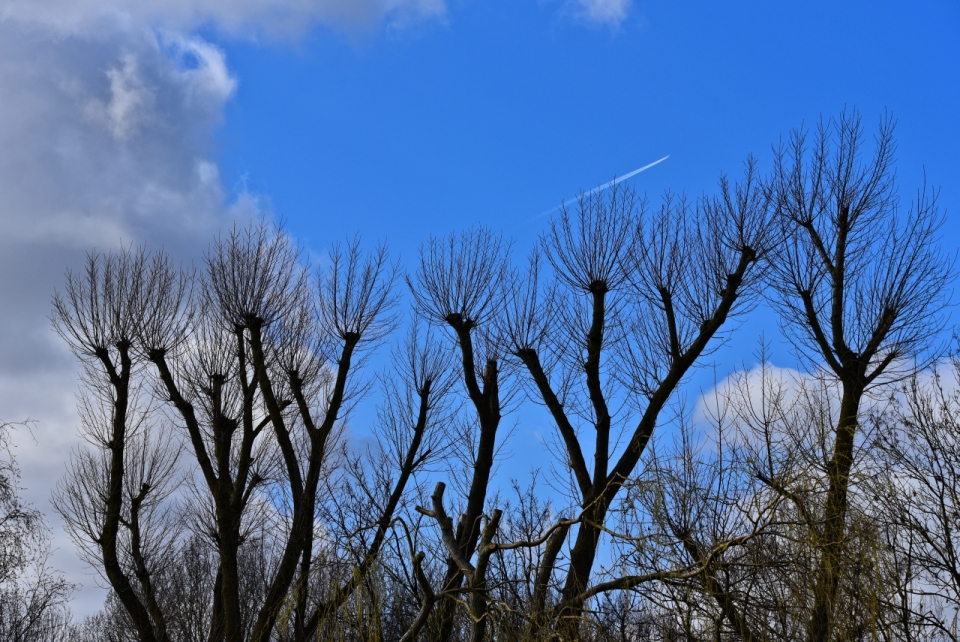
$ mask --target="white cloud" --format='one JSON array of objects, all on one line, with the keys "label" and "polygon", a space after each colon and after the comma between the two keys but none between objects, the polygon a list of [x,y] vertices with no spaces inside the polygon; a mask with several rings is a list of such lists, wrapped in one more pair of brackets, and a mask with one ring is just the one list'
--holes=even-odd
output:
[{"label": "white cloud", "polygon": [[589,23],[598,25],[615,27],[620,25],[628,16],[631,5],[631,0],[573,0],[572,7],[574,14],[579,18]]},{"label": "white cloud", "polygon": [[30,242],[88,248],[92,237],[101,246],[171,234],[209,225],[223,210],[223,192],[207,166],[213,151],[211,135],[235,82],[226,70],[223,54],[207,43],[185,41],[179,45],[197,52],[196,68],[183,68],[159,39],[120,39],[115,43],[99,43],[70,39],[53,46],[44,38],[24,34],[0,24],[0,94],[6,98],[0,105],[0,204],[4,213],[0,225],[3,246]]},{"label": "white cloud", "polygon": [[103,598],[90,573],[85,571],[49,504],[50,491],[65,468],[72,446],[78,443],[74,396],[78,367],[49,327],[50,296],[63,283],[64,271],[80,267],[88,250],[144,242],[184,260],[196,259],[217,230],[239,220],[262,217],[263,203],[255,194],[225,194],[216,160],[213,133],[238,83],[221,48],[196,35],[197,27],[212,27],[219,33],[242,37],[284,37],[301,35],[318,23],[346,31],[369,30],[383,24],[397,26],[445,16],[444,0],[65,0],[0,0],[0,302],[0,421],[35,420],[32,438],[22,430],[15,437],[27,498],[48,515],[57,549],[53,562],[73,581],[85,585],[72,606],[79,616],[99,608]]},{"label": "white cloud", "polygon": [[72,606],[82,616],[100,607],[104,595],[81,562],[49,504],[50,491],[65,468],[72,446],[78,443],[74,396],[78,367],[49,327],[50,296],[63,283],[65,270],[81,267],[87,251],[143,242],[189,261],[197,258],[218,229],[263,215],[262,200],[253,194],[230,195],[223,191],[212,134],[238,84],[221,49],[196,35],[197,27],[213,27],[220,33],[243,37],[284,37],[300,35],[318,23],[346,31],[369,30],[383,24],[397,26],[445,16],[444,0],[0,0],[0,302],[0,421],[35,420],[32,439],[24,430],[15,437],[27,498],[47,514],[57,551],[53,561],[71,581],[85,585]]},{"label": "white cloud", "polygon": [[[85,585],[72,606],[81,616],[99,607],[104,596],[77,558],[72,545],[49,506],[50,490],[62,472],[77,437],[74,398],[77,367],[53,332],[47,319],[53,289],[62,285],[65,270],[81,266],[85,253],[93,248],[110,249],[124,243],[148,242],[183,258],[197,256],[216,229],[235,218],[258,216],[248,197],[231,204],[224,194],[213,155],[212,132],[235,85],[221,51],[208,43],[184,36],[160,38],[150,32],[102,34],[97,40],[54,36],[0,22],[0,199],[0,377],[0,420],[35,419],[33,438],[19,430],[15,439],[27,498],[47,514],[56,548],[53,561],[72,581]],[[190,54],[193,64],[184,66],[182,56]]]},{"label": "white cloud", "polygon": [[747,370],[737,370],[719,382],[711,389],[702,394],[697,401],[692,418],[699,425],[714,428],[718,421],[728,425],[734,420],[734,415],[738,412],[756,416],[760,416],[769,411],[769,406],[779,400],[785,406],[792,404],[805,387],[810,387],[817,379],[795,369],[776,366],[769,364],[758,364]]},{"label": "white cloud", "polygon": [[121,57],[120,66],[109,69],[106,73],[110,83],[110,95],[107,101],[91,100],[85,107],[85,113],[90,120],[100,124],[118,140],[127,140],[137,133],[141,125],[150,121],[155,101],[154,95],[149,87],[145,86],[140,76],[135,55],[128,53]]}]

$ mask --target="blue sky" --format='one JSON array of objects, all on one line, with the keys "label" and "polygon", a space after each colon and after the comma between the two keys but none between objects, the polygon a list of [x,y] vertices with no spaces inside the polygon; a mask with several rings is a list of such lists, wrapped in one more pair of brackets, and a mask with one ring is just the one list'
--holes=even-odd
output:
[{"label": "blue sky", "polygon": [[[29,499],[47,511],[49,493],[76,442],[76,365],[52,333],[47,318],[51,293],[92,247],[111,250],[123,242],[162,246],[179,258],[198,258],[214,232],[238,221],[274,216],[318,258],[330,243],[358,233],[370,242],[384,239],[409,267],[424,239],[481,224],[504,232],[522,253],[533,244],[548,219],[535,217],[565,199],[669,154],[669,160],[629,180],[654,201],[667,188],[694,196],[713,189],[721,172],[737,175],[750,152],[768,167],[771,146],[794,128],[856,107],[869,132],[887,111],[898,120],[900,187],[906,202],[924,180],[941,188],[945,249],[957,250],[960,225],[960,1],[666,3],[648,0],[337,0],[0,0],[0,302],[0,419],[37,419],[33,439],[21,436],[18,451]],[[749,317],[726,349],[717,355],[723,376],[733,365],[749,364],[760,333],[777,341],[775,320],[763,310]],[[83,614],[103,600],[53,515],[55,564],[85,586],[75,608]],[[792,366],[788,349],[774,345],[775,362]]]},{"label": "blue sky", "polygon": [[583,24],[553,3],[477,1],[452,4],[445,19],[408,30],[348,37],[319,28],[291,46],[222,42],[238,86],[217,136],[223,181],[268,197],[274,211],[310,244],[357,231],[369,236],[383,236],[407,256],[424,237],[480,223],[502,230],[523,244],[537,234],[543,222],[527,220],[559,201],[670,153],[669,161],[631,180],[654,197],[667,187],[694,195],[713,188],[719,172],[737,173],[749,152],[768,162],[772,144],[795,127],[855,106],[871,130],[886,110],[899,119],[899,170],[905,197],[921,181],[924,167],[931,184],[944,186],[943,205],[954,212],[960,195],[950,188],[960,173],[960,6],[957,2],[766,3],[636,3],[617,27]]},{"label": "blue sky", "polygon": [[[445,18],[402,30],[343,34],[320,27],[295,43],[254,43],[228,39],[220,42],[238,84],[217,137],[222,179],[229,188],[261,194],[270,208],[306,245],[319,250],[331,239],[359,233],[370,240],[385,239],[409,264],[423,239],[480,224],[505,232],[522,252],[534,242],[548,219],[535,217],[561,201],[669,154],[667,161],[629,181],[654,201],[668,188],[694,196],[713,190],[720,172],[737,176],[748,153],[769,167],[772,146],[793,129],[856,107],[870,133],[886,112],[898,119],[898,167],[905,202],[924,181],[942,188],[941,205],[951,215],[944,230],[945,246],[956,249],[960,226],[960,3],[827,2],[789,3],[633,3],[617,24],[594,24],[555,2],[471,2],[452,3]],[[727,367],[749,360],[761,332],[765,332],[778,363],[793,363],[788,345],[779,341],[772,316],[763,310],[749,318],[723,356]]]}]

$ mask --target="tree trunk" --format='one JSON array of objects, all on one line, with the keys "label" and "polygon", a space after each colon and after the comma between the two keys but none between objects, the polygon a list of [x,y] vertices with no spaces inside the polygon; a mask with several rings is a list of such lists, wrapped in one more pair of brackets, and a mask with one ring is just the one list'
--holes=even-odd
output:
[{"label": "tree trunk", "polygon": [[814,602],[808,626],[807,636],[808,642],[828,642],[832,634],[839,581],[842,569],[849,476],[853,461],[853,451],[858,421],[859,407],[863,392],[862,386],[844,382],[833,456],[827,467],[829,486],[824,508],[823,531],[816,545],[820,550],[820,562],[814,588]]}]

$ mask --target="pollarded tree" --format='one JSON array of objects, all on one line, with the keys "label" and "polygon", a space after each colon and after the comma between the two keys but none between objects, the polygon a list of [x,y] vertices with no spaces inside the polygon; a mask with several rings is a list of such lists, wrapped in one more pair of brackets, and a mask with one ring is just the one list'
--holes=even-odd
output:
[{"label": "pollarded tree", "polygon": [[[484,228],[444,238],[432,238],[421,248],[420,261],[415,274],[408,277],[407,281],[419,311],[433,323],[447,329],[459,355],[461,382],[469,400],[470,412],[464,421],[470,426],[476,426],[475,442],[469,444],[471,462],[465,462],[469,474],[465,482],[465,502],[455,529],[450,534],[455,541],[456,555],[450,555],[440,591],[456,591],[464,580],[463,564],[456,564],[455,559],[468,560],[476,553],[498,444],[497,440],[503,408],[502,354],[495,338],[494,321],[505,305],[504,287],[508,269],[508,246],[501,237]],[[450,639],[454,624],[454,602],[450,599],[440,600],[439,619],[440,640]]]},{"label": "pollarded tree", "polygon": [[[337,451],[335,447],[344,418],[364,386],[357,381],[357,370],[395,324],[393,285],[396,271],[382,248],[365,255],[356,241],[332,248],[328,269],[313,278],[289,238],[266,225],[255,225],[222,235],[210,248],[200,278],[174,269],[165,255],[130,249],[109,255],[91,254],[83,275],[69,274],[65,292],[54,297],[54,325],[84,365],[83,427],[95,450],[78,452],[72,471],[60,484],[56,503],[90,562],[104,574],[143,642],[173,640],[170,612],[179,608],[169,585],[170,565],[184,549],[183,525],[191,525],[216,551],[216,565],[210,600],[208,640],[270,640],[279,623],[294,641],[314,638],[318,627],[346,601],[373,565],[389,533],[401,495],[414,470],[423,464],[422,448],[442,386],[433,387],[434,368],[413,368],[398,385],[411,388],[411,403],[398,410],[415,414],[398,438],[400,474],[388,480],[386,499],[356,527],[372,533],[351,572],[329,578],[318,569],[317,519]],[[188,510],[174,511],[167,497],[178,489]],[[192,482],[194,500],[177,484],[185,476]]]},{"label": "pollarded tree", "polygon": [[[923,633],[923,618],[893,600],[916,589],[917,555],[900,550],[897,539],[911,532],[891,517],[922,512],[903,491],[901,470],[870,478],[879,443],[889,456],[895,444],[861,426],[866,396],[917,371],[937,355],[928,348],[942,328],[941,310],[950,268],[935,246],[939,222],[934,195],[922,193],[909,213],[900,213],[892,170],[894,146],[891,121],[883,121],[872,155],[865,154],[862,129],[856,114],[843,116],[821,127],[810,147],[803,132],[795,132],[789,144],[779,149],[770,185],[781,241],[770,255],[771,290],[782,314],[783,324],[801,355],[813,365],[814,375],[793,394],[763,366],[759,383],[744,375],[729,385],[725,405],[730,429],[739,436],[740,462],[724,471],[725,478],[759,482],[747,495],[719,502],[730,507],[719,517],[736,529],[725,538],[749,532],[736,521],[737,507],[757,503],[777,506],[752,550],[753,559],[727,555],[717,559],[715,577],[724,577],[724,584],[711,586],[706,575],[693,578],[693,592],[714,602],[705,606],[726,614],[727,628],[743,639],[851,640],[900,631],[906,637]],[[708,519],[676,532],[679,540],[690,530],[703,542],[714,538]],[[913,464],[913,478],[926,476],[915,449],[897,465]],[[885,413],[883,431],[892,435],[896,421]],[[929,411],[915,415],[929,426],[937,424]],[[869,492],[888,495],[871,505]]]},{"label": "pollarded tree", "polygon": [[872,152],[865,149],[861,118],[855,113],[842,113],[839,117],[820,125],[810,144],[806,131],[796,130],[787,144],[778,149],[770,187],[776,207],[776,218],[783,240],[778,252],[770,258],[772,282],[785,327],[803,357],[834,375],[841,388],[838,414],[833,431],[833,448],[825,464],[826,490],[819,510],[821,523],[816,532],[819,560],[806,636],[811,642],[826,642],[831,638],[844,557],[850,479],[864,396],[889,381],[907,376],[937,356],[930,349],[944,326],[942,311],[952,267],[937,248],[937,232],[942,220],[936,205],[936,194],[923,189],[907,212],[902,212],[895,182],[893,120],[883,118]]},{"label": "pollarded tree", "polygon": [[[659,211],[648,212],[631,191],[618,185],[608,196],[590,195],[580,198],[573,211],[565,207],[542,239],[542,254],[553,271],[555,282],[544,287],[547,277],[542,255],[535,253],[529,272],[518,277],[503,329],[511,352],[521,361],[529,377],[534,398],[546,407],[556,426],[581,515],[560,596],[560,616],[575,622],[581,612],[609,510],[636,469],[664,409],[685,377],[710,347],[730,317],[747,308],[755,294],[762,261],[773,245],[768,196],[750,159],[742,183],[732,184],[722,177],[719,195],[691,203],[668,195]],[[568,529],[558,529],[548,542],[538,574],[534,610],[542,609]]]}]

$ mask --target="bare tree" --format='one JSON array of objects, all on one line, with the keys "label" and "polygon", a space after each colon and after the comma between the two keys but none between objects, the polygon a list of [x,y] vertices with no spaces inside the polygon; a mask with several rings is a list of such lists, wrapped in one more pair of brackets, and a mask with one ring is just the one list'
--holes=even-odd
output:
[{"label": "bare tree", "polygon": [[941,220],[936,204],[936,194],[923,189],[909,211],[901,215],[893,170],[895,147],[892,119],[883,118],[872,154],[867,158],[860,118],[856,113],[845,113],[827,123],[821,122],[811,144],[804,130],[795,131],[787,144],[778,149],[771,183],[783,244],[771,261],[773,281],[785,329],[803,357],[831,372],[841,386],[840,404],[834,427],[832,450],[824,472],[828,481],[818,531],[819,563],[806,637],[812,642],[825,642],[831,638],[844,560],[849,487],[863,396],[884,383],[910,374],[937,354],[929,350],[945,323],[941,310],[952,267],[935,245]]},{"label": "bare tree", "polygon": [[902,629],[908,626],[933,628],[945,639],[960,640],[960,543],[957,539],[960,520],[960,395],[957,388],[960,378],[960,363],[954,362],[952,375],[917,376],[910,379],[890,410],[875,416],[879,450],[878,474],[872,477],[870,487],[876,507],[877,521],[885,527],[886,540],[899,567],[897,575],[902,587],[895,610],[899,616],[892,623]]},{"label": "bare tree", "polygon": [[[645,476],[655,476],[642,487],[642,499],[659,532],[674,542],[662,554],[682,562],[684,557],[706,559],[705,552],[717,552],[700,573],[670,587],[658,602],[679,613],[695,613],[688,626],[702,637],[730,636],[734,639],[759,640],[795,639],[805,634],[817,568],[816,528],[819,520],[819,501],[824,491],[821,462],[829,451],[829,426],[837,405],[836,388],[824,379],[795,380],[769,366],[761,351],[761,363],[754,371],[735,373],[716,392],[710,414],[713,424],[712,445],[694,450],[686,434],[675,455],[655,453]],[[876,607],[889,583],[878,581],[884,551],[862,496],[850,510],[851,527],[847,550],[848,568],[840,578],[845,608],[844,639],[869,639],[855,632],[882,620],[882,613]]]},{"label": "bare tree", "polygon": [[[608,512],[626,482],[631,478],[669,399],[730,316],[748,306],[759,272],[756,265],[771,247],[768,201],[751,159],[743,182],[735,185],[722,178],[720,195],[692,203],[668,195],[659,211],[650,214],[629,189],[617,185],[608,196],[590,195],[580,198],[573,212],[565,207],[543,239],[542,250],[556,278],[556,286],[544,286],[543,261],[535,254],[529,272],[518,279],[504,331],[513,354],[521,361],[531,380],[535,399],[544,405],[555,422],[583,517],[576,534],[561,595],[561,616],[575,620],[581,611]],[[536,603],[542,605],[566,532],[557,532],[538,575]],[[584,453],[592,451],[593,462],[590,466]]]},{"label": "bare tree", "polygon": [[[49,566],[49,535],[41,513],[20,498],[20,475],[17,463],[11,451],[11,431],[18,425],[0,421],[0,638],[14,642],[63,641],[69,632],[70,615],[66,605],[71,592],[76,588]],[[28,424],[19,424],[20,428],[29,429]]]},{"label": "bare tree", "polygon": [[[773,174],[763,181],[751,157],[739,182],[722,177],[717,194],[693,200],[668,193],[656,210],[622,185],[585,195],[554,219],[523,270],[510,266],[510,243],[484,227],[427,241],[407,282],[415,313],[389,370],[368,378],[363,367],[398,325],[395,266],[382,247],[365,254],[356,240],[332,247],[327,269],[312,273],[289,237],[265,224],[235,229],[214,241],[199,273],[177,269],[163,255],[132,248],[91,258],[54,299],[54,324],[82,363],[80,418],[89,448],[78,450],[54,500],[87,559],[113,589],[105,611],[74,633],[146,641],[468,640],[829,640],[957,639],[954,458],[954,395],[911,378],[935,359],[950,268],[938,250],[936,193],[923,190],[907,214],[901,214],[893,176],[893,122],[884,119],[872,155],[866,156],[859,116],[845,114],[819,127],[811,145],[801,130],[776,151]],[[764,283],[811,375],[798,385],[777,379],[762,353],[760,369],[735,375],[712,405],[707,433],[692,422],[680,394],[688,377],[726,337],[733,319],[751,309]],[[494,476],[508,432],[502,421],[522,394],[545,409],[555,429],[550,493],[516,480],[512,496]],[[379,383],[381,399],[368,448],[356,450],[344,436],[351,411]],[[899,380],[910,382],[900,399],[880,408],[881,392]]]},{"label": "bare tree", "polygon": [[127,249],[114,256],[91,254],[83,275],[68,274],[65,293],[54,295],[54,327],[82,362],[86,394],[81,399],[81,416],[87,437],[98,449],[96,453],[80,452],[74,460],[72,472],[67,476],[78,484],[62,484],[55,504],[90,560],[96,560],[144,642],[163,641],[168,638],[150,578],[150,560],[143,555],[140,516],[144,500],[158,496],[150,491],[169,481],[151,478],[148,469],[129,465],[138,447],[146,460],[150,459],[141,389],[135,378],[137,358],[135,343],[142,328],[163,327],[163,318],[154,321],[147,316],[150,312],[170,316],[170,308],[150,309],[141,302],[150,294],[173,299],[173,314],[177,313],[187,290],[187,280],[174,274],[162,256],[152,262],[144,251]]},{"label": "bare tree", "polygon": [[[470,638],[482,639],[487,623],[519,612],[529,635],[537,636],[541,627],[567,619],[575,632],[586,599],[692,571],[690,565],[621,578],[587,589],[609,507],[631,475],[668,399],[737,304],[749,299],[759,257],[768,249],[770,229],[766,198],[750,161],[744,185],[721,183],[721,197],[701,200],[695,207],[671,198],[656,216],[647,216],[631,193],[617,187],[609,197],[582,198],[576,214],[565,210],[543,240],[543,252],[534,252],[528,272],[513,274],[508,288],[503,242],[485,229],[425,245],[416,277],[407,279],[420,309],[440,324],[450,328],[460,350],[465,389],[479,429],[473,457],[467,464],[467,504],[455,526],[443,505],[443,485],[434,492],[431,508],[417,509],[437,522],[448,567],[443,583],[435,586],[418,569],[425,559],[421,553],[414,562],[424,595],[422,616],[406,636],[412,639],[435,603],[441,604],[438,639],[448,639],[453,629],[453,597],[466,592]],[[532,394],[551,411],[564,445],[564,459],[579,493],[577,514],[543,520],[521,537],[498,532],[503,511],[483,512],[504,401],[503,356],[512,356],[528,376]],[[578,531],[557,612],[547,617],[545,611],[559,556],[572,527]],[[625,400],[641,410],[632,439],[607,405]],[[593,475],[589,471],[574,423],[592,424],[596,437]],[[509,553],[521,559],[535,548],[536,573],[504,574]],[[629,443],[617,459],[615,450],[625,435]],[[548,284],[544,256],[557,278]],[[487,574],[491,565],[498,571],[491,586]],[[612,364],[601,364],[601,354],[613,354]],[[487,357],[475,352],[478,340]]]},{"label": "bare tree", "polygon": [[[353,569],[325,599],[316,599],[317,520],[332,467],[344,418],[367,385],[354,374],[395,325],[393,285],[396,271],[383,248],[364,255],[356,241],[332,248],[329,268],[313,279],[288,237],[266,225],[235,229],[212,244],[201,278],[175,269],[164,255],[128,249],[114,255],[91,254],[84,275],[68,275],[66,291],[54,297],[54,324],[84,365],[82,416],[86,435],[96,450],[77,452],[71,474],[61,482],[56,503],[89,561],[102,570],[142,641],[171,639],[172,615],[177,609],[170,561],[193,550],[180,534],[191,529],[205,537],[216,553],[215,577],[201,571],[197,582],[210,589],[207,640],[270,640],[283,613],[291,612],[293,640],[311,639],[321,621],[337,611],[371,568],[393,524],[393,517],[411,474],[424,463],[425,433],[442,389],[436,364],[422,347],[412,346],[402,383],[415,391],[403,411],[415,413],[397,445],[403,453],[387,496],[357,529],[375,532]],[[179,425],[184,449],[192,454],[193,464],[187,464],[172,424]],[[193,486],[193,499],[175,484],[185,476]],[[181,490],[176,504],[167,499],[175,488]]]},{"label": "bare tree", "polygon": [[[495,336],[493,321],[504,306],[503,288],[508,269],[507,258],[508,247],[502,238],[485,229],[479,229],[443,239],[433,238],[423,246],[415,275],[408,276],[407,280],[419,311],[434,323],[447,328],[459,351],[461,380],[473,411],[465,421],[478,427],[476,441],[468,442],[469,462],[465,504],[452,536],[458,554],[451,551],[442,591],[457,590],[463,581],[466,561],[476,553],[493,466],[503,407],[501,357]],[[449,639],[453,628],[453,602],[441,599],[440,640]],[[437,513],[443,527],[443,518]]]}]

